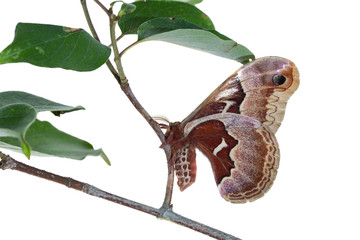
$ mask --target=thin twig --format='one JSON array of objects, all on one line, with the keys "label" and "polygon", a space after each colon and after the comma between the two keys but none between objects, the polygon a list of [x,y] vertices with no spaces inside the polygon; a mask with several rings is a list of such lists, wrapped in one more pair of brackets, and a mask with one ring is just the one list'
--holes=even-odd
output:
[{"label": "thin twig", "polygon": [[[135,96],[134,95],[129,85],[130,84],[124,84],[123,86],[122,84],[122,89],[125,94],[133,105],[154,130],[161,142],[162,143],[164,143],[166,139],[165,140],[165,136],[161,129],[158,125],[156,121],[154,121],[150,115],[148,113],[142,106]],[[168,146],[167,145],[167,149],[164,149],[166,153],[167,151],[167,157],[170,158],[170,154]]]},{"label": "thin twig", "polygon": [[91,32],[93,36],[97,41],[101,42],[99,37],[92,22],[89,11],[88,12],[87,1],[85,0],[81,0],[81,3],[85,17]]},{"label": "thin twig", "polygon": [[148,113],[142,106],[135,96],[134,95],[128,83],[126,84],[122,84],[121,87],[123,91],[133,105],[137,110],[149,124],[157,135],[160,140],[162,144],[162,147],[166,155],[168,168],[168,175],[166,188],[164,200],[162,207],[162,208],[166,209],[171,207],[171,203],[174,183],[174,166],[171,162],[171,150],[169,145],[164,143],[166,143],[166,138],[159,125]]},{"label": "thin twig", "polygon": [[[101,42],[99,37],[93,24],[91,19],[90,14],[88,9],[86,0],[81,0],[81,3],[85,17],[91,32],[93,36],[97,41]],[[114,67],[110,61],[108,59],[106,62],[107,67],[113,75],[117,81],[120,81],[119,77]],[[103,6],[102,3],[101,6]]]},{"label": "thin twig", "polygon": [[106,14],[110,17],[111,13],[100,1],[96,0],[94,0],[94,1],[99,7],[103,9]]},{"label": "thin twig", "polygon": [[11,157],[0,152],[0,168],[4,170],[10,169],[15,170],[38,177],[54,182],[58,183],[72,189],[78,190],[90,195],[97,197],[122,205],[144,212],[159,218],[171,221],[209,236],[221,240],[240,240],[240,239],[208,226],[184,217],[176,213],[170,208],[162,208],[158,209],[109,193],[94,186],[71,178],[58,175],[39,169],[30,166],[17,161]]},{"label": "thin twig", "polygon": [[[164,143],[163,149],[166,155],[168,167],[168,176],[165,195],[164,200],[162,207],[163,209],[167,209],[171,207],[171,202],[173,189],[174,177],[174,170],[172,165],[170,165],[171,150],[168,144],[164,144],[166,140],[165,136],[157,122],[153,120],[134,95],[130,87],[122,67],[121,60],[121,56],[124,52],[120,53],[117,46],[117,42],[125,35],[123,34],[117,39],[115,33],[116,20],[116,16],[112,15],[112,10],[106,10],[109,17],[110,23],[111,46],[113,47],[113,53],[114,51],[116,65],[119,72],[119,74],[116,70],[112,65],[108,59],[107,63],[108,67],[118,82],[122,90],[128,98],[135,108],[145,119],[152,128],[159,138],[163,146]],[[86,4],[86,0],[81,0],[82,5],[84,10],[85,16],[94,36],[100,41],[96,33],[95,27],[92,23],[88,9]],[[97,1],[98,5],[103,8],[105,7],[101,3]],[[135,43],[126,48],[127,49],[136,44]]]},{"label": "thin twig", "polygon": [[[116,64],[120,79],[119,83],[123,91],[133,105],[138,111],[145,119],[153,129],[159,138],[161,143],[165,143],[166,139],[164,134],[159,126],[142,106],[133,93],[130,87],[122,66],[121,59],[117,44],[115,29],[117,21],[115,20],[116,16],[112,15],[110,18],[110,34],[114,55],[114,60]],[[168,160],[170,157],[170,153],[169,149],[164,149],[166,153]]]},{"label": "thin twig", "polygon": [[116,35],[115,28],[117,24],[116,16],[112,14],[111,15],[109,18],[110,24],[110,33],[111,43],[113,50],[114,55],[114,59],[117,69],[120,79],[119,85],[124,85],[128,82],[123,69],[119,52],[116,39]]},{"label": "thin twig", "polygon": [[[174,164],[168,163],[168,177],[167,182],[165,195],[163,203],[161,208],[165,209],[169,209],[172,208],[172,203],[171,205],[172,199],[173,190],[174,182],[174,169],[173,165]],[[171,159],[170,160],[171,162]]]}]

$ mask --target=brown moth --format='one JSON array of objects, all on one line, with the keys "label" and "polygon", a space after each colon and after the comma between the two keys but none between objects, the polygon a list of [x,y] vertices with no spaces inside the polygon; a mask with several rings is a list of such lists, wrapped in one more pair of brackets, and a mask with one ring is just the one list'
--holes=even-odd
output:
[{"label": "brown moth", "polygon": [[299,86],[299,74],[295,65],[289,60],[278,57],[265,57],[252,61],[242,67],[225,81],[202,103],[187,117],[181,122],[171,123],[166,133],[167,139],[166,143],[170,145],[172,152],[172,160],[178,180],[178,185],[182,191],[194,183],[196,176],[196,157],[195,148],[199,149],[210,161],[217,186],[221,195],[225,200],[235,203],[244,203],[248,201],[253,201],[261,197],[269,190],[276,176],[279,163],[279,147],[275,135],[283,119],[287,101]]}]

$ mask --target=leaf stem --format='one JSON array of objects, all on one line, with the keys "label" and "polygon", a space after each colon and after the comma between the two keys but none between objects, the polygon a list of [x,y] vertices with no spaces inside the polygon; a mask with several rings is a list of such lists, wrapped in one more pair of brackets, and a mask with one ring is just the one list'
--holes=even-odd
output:
[{"label": "leaf stem", "polygon": [[122,205],[126,206],[131,208],[154,216],[161,219],[165,219],[171,221],[209,236],[221,240],[241,240],[231,235],[205,225],[184,217],[176,213],[170,208],[159,208],[159,209],[121,197],[100,189],[92,185],[67,177],[60,176],[25,164],[17,161],[11,157],[0,152],[0,169],[5,170],[10,169],[15,170],[41,178],[63,185],[69,188],[84,192],[89,195],[97,197]]},{"label": "leaf stem", "polygon": [[121,57],[130,49],[135,46],[139,43],[139,41],[135,41],[135,42],[131,44],[125,48],[124,48],[120,54],[120,58]]},{"label": "leaf stem", "polygon": [[117,39],[116,37],[116,40],[117,42],[121,40],[121,39],[126,35],[122,33]]}]

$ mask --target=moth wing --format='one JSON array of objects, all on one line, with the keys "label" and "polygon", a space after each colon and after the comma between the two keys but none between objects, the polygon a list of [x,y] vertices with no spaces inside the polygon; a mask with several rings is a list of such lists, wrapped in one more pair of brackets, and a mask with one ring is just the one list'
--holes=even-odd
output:
[{"label": "moth wing", "polygon": [[264,195],[270,188],[276,176],[279,163],[279,148],[275,136],[267,127],[262,125],[259,121],[249,117],[231,113],[217,114],[195,120],[186,125],[185,130],[194,145],[207,156],[210,161],[217,186],[222,197],[226,200],[235,203],[243,203],[249,201],[253,201]]},{"label": "moth wing", "polygon": [[[264,57],[255,60],[243,66],[226,80],[216,89],[187,117],[182,122],[183,127],[189,122],[205,116],[222,113],[235,113],[251,117],[259,121],[264,125],[268,126],[271,131],[275,134],[283,119],[285,111],[286,104],[291,95],[295,92],[299,85],[299,74],[297,69],[293,62],[284,58],[278,57]],[[282,81],[275,81],[278,75]]]}]

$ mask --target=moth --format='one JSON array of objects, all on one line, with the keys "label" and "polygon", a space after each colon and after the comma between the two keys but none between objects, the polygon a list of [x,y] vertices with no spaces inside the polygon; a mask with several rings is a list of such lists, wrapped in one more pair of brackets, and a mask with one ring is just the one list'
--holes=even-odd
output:
[{"label": "moth", "polygon": [[196,180],[196,147],[209,159],[220,195],[226,200],[235,203],[244,203],[248,201],[253,201],[263,196],[271,187],[276,176],[280,158],[278,145],[275,135],[283,119],[287,101],[299,86],[299,74],[296,66],[289,60],[279,57],[263,57],[248,63],[243,66],[226,80],[199,105],[194,111],[181,122],[170,123],[166,134],[166,143],[170,146],[172,154],[171,160],[174,166],[178,180],[177,184],[182,192]]}]

